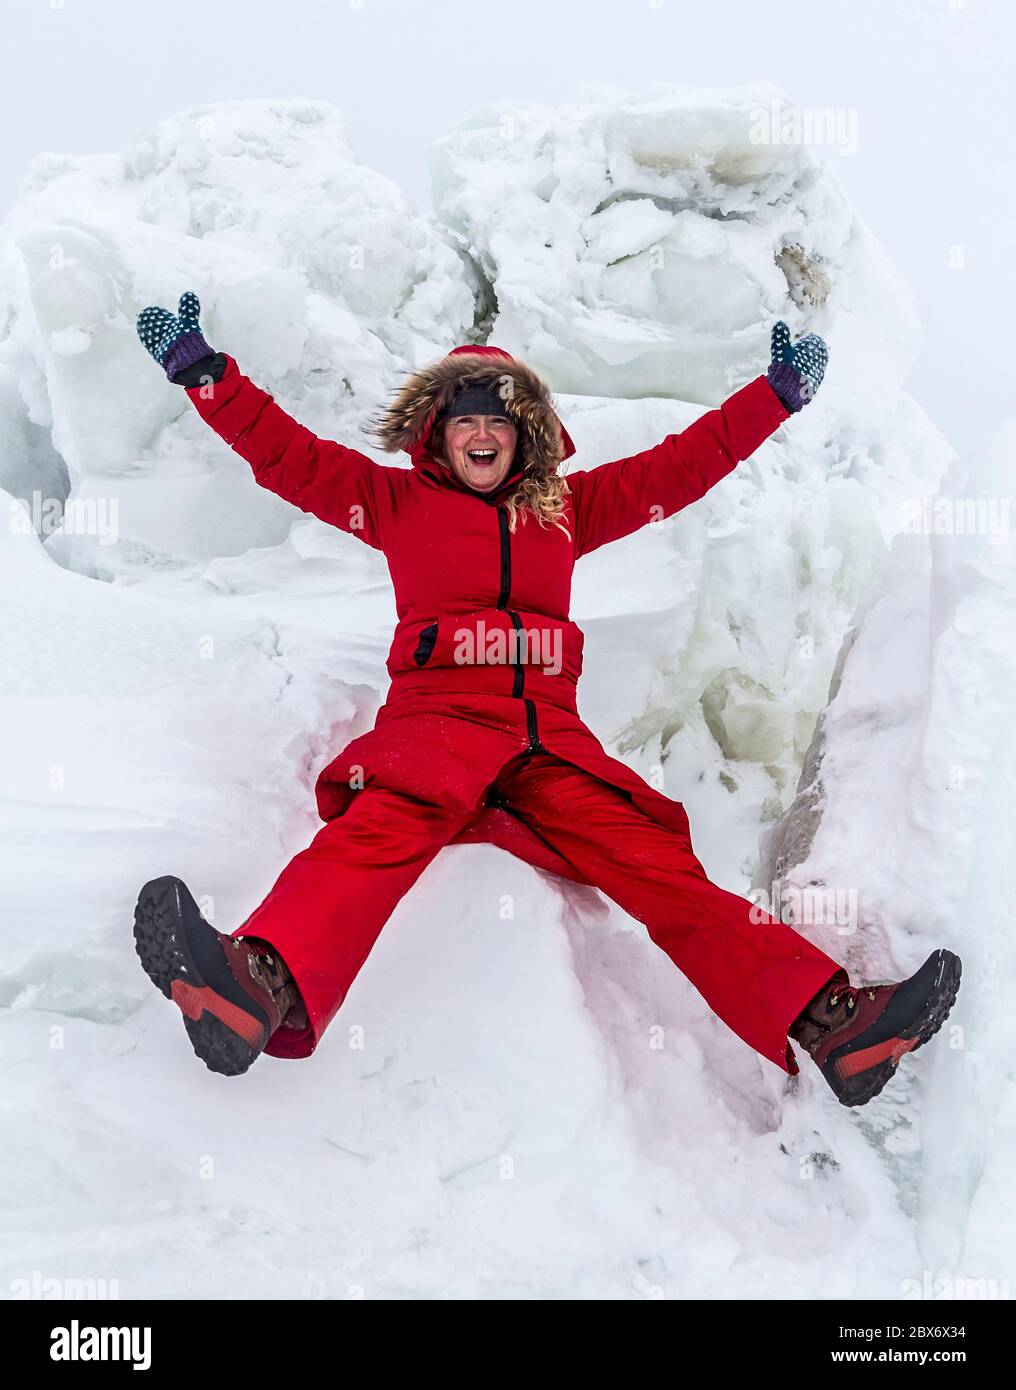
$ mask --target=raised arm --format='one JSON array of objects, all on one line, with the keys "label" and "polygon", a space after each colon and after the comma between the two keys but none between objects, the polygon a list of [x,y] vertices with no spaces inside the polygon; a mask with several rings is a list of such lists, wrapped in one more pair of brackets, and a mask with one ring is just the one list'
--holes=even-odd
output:
[{"label": "raised arm", "polygon": [[574,512],[575,557],[630,534],[651,522],[663,520],[698,499],[752,453],[790,414],[763,377],[759,377],[729,398],[720,408],[707,412],[684,431],[666,437],[661,443],[639,454],[568,476]]},{"label": "raised arm", "polygon": [[791,346],[786,325],[781,322],[773,330],[773,360],[767,376],[760,376],[735,393],[719,408],[709,411],[687,428],[642,453],[567,476],[572,496],[575,557],[633,533],[650,522],[665,519],[695,501],[752,454],[792,413],[808,402],[821,381],[827,355],[824,343],[812,334]]},{"label": "raised arm", "polygon": [[139,336],[173,382],[182,386],[203,419],[252,467],[256,481],[294,505],[355,536],[376,549],[382,548],[409,477],[405,470],[379,465],[363,454],[332,441],[319,438],[283,410],[271,395],[242,374],[235,360],[227,354],[215,353],[202,337],[198,323],[199,304],[190,291],[181,298],[178,317],[162,309],[145,309],[138,321]]}]

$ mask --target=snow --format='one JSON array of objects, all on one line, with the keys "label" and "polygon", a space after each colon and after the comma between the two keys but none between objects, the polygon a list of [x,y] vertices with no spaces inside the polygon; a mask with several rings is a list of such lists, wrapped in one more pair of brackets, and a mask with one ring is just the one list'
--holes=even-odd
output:
[{"label": "snow", "polygon": [[[1012,547],[986,538],[903,534],[906,511],[941,496],[1010,497],[1011,425],[977,459],[960,461],[902,387],[920,335],[906,286],[845,200],[832,168],[805,147],[753,144],[749,117],[773,92],[759,85],[719,92],[679,87],[648,100],[606,91],[587,106],[486,109],[448,133],[432,152],[435,214],[417,214],[388,180],[358,163],[335,107],[306,100],[228,103],[179,114],[120,155],[37,157],[0,241],[0,528],[4,906],[0,934],[0,1106],[5,1153],[0,1283],[42,1277],[116,1279],[121,1297],[897,1297],[922,1276],[1004,1278],[1015,1227],[1006,1171],[1014,1150],[1014,1096],[1006,1036],[1013,790]],[[696,850],[718,883],[746,894],[778,859],[788,889],[817,881],[857,890],[857,930],[803,929],[869,979],[915,966],[940,943],[962,951],[967,975],[954,1030],[906,1064],[893,1088],[861,1113],[842,1110],[813,1073],[790,1080],[730,1035],[637,924],[594,892],[544,876],[485,845],[444,850],[395,913],[325,1040],[303,1064],[263,1058],[244,1080],[211,1075],[193,1057],[177,1016],[138,968],[129,926],[138,885],[155,874],[179,873],[223,930],[243,919],[314,830],[313,777],[329,756],[370,725],[386,690],[384,661],[395,615],[384,558],[266,494],[141,351],[133,323],[147,303],[174,304],[186,287],[200,294],[206,335],[310,428],[365,450],[361,429],[404,372],[467,340],[499,343],[546,373],[585,468],[650,446],[758,372],[776,316],[831,342],[830,374],[814,403],[696,506],[580,562],[572,612],[588,634],[579,709],[610,750],[688,807]],[[813,815],[789,816],[805,758],[822,776]]]},{"label": "snow", "polygon": [[[1001,1171],[1012,1154],[1016,1069],[1009,1054],[1006,988],[1016,966],[1011,926],[1013,809],[1016,798],[1016,660],[1010,639],[1016,598],[1016,569],[1011,542],[985,530],[981,535],[901,535],[890,580],[867,615],[844,663],[842,683],[825,713],[821,770],[826,804],[810,851],[789,875],[792,883],[850,884],[859,892],[861,929],[847,954],[889,973],[913,968],[938,941],[950,938],[962,947],[965,982],[942,1045],[927,1054],[920,1126],[923,1160],[905,1175],[905,1191],[926,1269],[951,1270],[959,1263],[982,1278],[1006,1276],[1003,1260],[1013,1249],[1013,1205],[1001,1186]],[[991,499],[1005,515],[1016,498],[1011,467],[1016,421],[996,430],[977,459],[953,462],[937,499],[944,506]],[[915,1118],[887,1092],[864,1112],[887,1146],[914,1145]],[[823,930],[810,933],[823,945]]]}]

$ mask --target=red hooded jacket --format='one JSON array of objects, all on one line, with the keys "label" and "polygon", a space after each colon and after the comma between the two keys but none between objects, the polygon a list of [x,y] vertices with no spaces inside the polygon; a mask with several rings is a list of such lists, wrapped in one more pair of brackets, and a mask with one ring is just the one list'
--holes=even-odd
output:
[{"label": "red hooded jacket", "polygon": [[569,616],[572,567],[582,556],[694,502],[751,454],[789,415],[765,378],[760,376],[681,432],[634,456],[566,475],[565,530],[528,515],[511,531],[506,503],[527,463],[522,457],[496,493],[480,495],[463,485],[427,449],[436,416],[467,368],[512,377],[518,392],[516,418],[540,448],[528,457],[550,468],[576,451],[537,376],[500,349],[466,346],[410,379],[399,399],[398,428],[389,428],[388,440],[403,440],[413,467],[383,466],[354,449],[315,436],[244,375],[230,356],[220,382],[187,390],[200,415],[252,466],[257,483],[384,553],[394,586],[398,620],[387,663],[392,685],[371,732],[351,742],[321,773],[317,786],[318,811],[325,821],[342,814],[361,787],[376,783],[422,799],[476,811],[461,840],[489,840],[548,870],[585,882],[561,857],[486,793],[503,764],[528,748],[544,748],[612,784],[655,819],[689,835],[685,811],[607,753],[577,714],[576,686],[582,667],[583,634]]}]

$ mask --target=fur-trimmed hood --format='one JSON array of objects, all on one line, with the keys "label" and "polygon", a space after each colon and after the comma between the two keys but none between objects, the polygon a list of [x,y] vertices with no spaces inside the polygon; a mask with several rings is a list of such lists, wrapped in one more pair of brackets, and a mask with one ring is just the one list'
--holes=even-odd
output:
[{"label": "fur-trimmed hood", "polygon": [[406,451],[417,469],[436,462],[428,447],[438,413],[449,403],[459,386],[466,383],[492,386],[504,400],[506,412],[520,430],[519,462],[505,480],[506,484],[528,470],[544,475],[556,473],[561,462],[575,454],[575,446],[554,409],[549,386],[529,367],[498,347],[488,346],[458,346],[441,359],[410,374],[375,421],[371,431],[379,447],[388,452]]}]

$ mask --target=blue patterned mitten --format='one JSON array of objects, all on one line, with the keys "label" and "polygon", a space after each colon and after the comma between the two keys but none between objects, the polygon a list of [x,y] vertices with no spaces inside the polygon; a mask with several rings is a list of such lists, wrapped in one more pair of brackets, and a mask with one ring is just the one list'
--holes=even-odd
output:
[{"label": "blue patterned mitten", "polygon": [[814,333],[809,333],[792,343],[788,326],[782,319],[774,325],[771,341],[772,360],[767,375],[770,385],[789,411],[797,412],[811,400],[822,381],[828,360],[828,348],[823,339]]},{"label": "blue patterned mitten", "polygon": [[181,295],[177,316],[158,306],[146,307],[138,317],[137,331],[145,348],[165,370],[167,377],[172,381],[177,373],[216,351],[202,337],[199,323],[200,303],[195,293],[188,291]]}]

